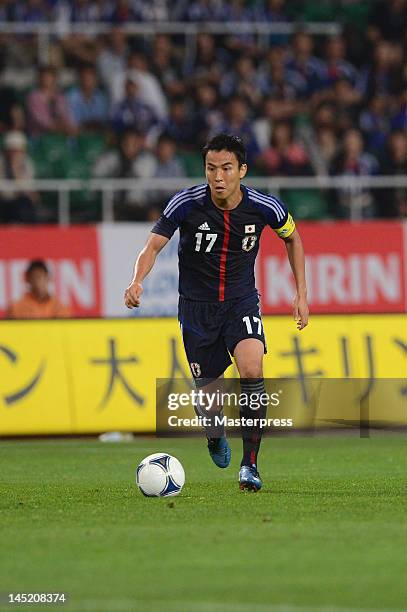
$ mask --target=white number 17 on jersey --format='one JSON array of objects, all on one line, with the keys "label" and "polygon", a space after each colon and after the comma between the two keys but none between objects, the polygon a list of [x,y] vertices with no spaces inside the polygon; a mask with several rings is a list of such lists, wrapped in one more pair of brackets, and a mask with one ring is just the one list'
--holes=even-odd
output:
[{"label": "white number 17 on jersey", "polygon": [[[262,331],[262,322],[260,318],[255,316],[252,317],[253,320],[253,324],[257,323],[257,335],[261,335]],[[243,317],[243,321],[246,325],[248,334],[253,334],[253,330],[249,315],[245,317]]]},{"label": "white number 17 on jersey", "polygon": [[[210,252],[216,241],[218,235],[216,234],[207,233],[205,235],[208,242],[207,246],[206,247],[205,252]],[[196,240],[195,251],[199,252],[201,250],[201,246],[203,234],[202,232],[199,232],[195,234]]]}]

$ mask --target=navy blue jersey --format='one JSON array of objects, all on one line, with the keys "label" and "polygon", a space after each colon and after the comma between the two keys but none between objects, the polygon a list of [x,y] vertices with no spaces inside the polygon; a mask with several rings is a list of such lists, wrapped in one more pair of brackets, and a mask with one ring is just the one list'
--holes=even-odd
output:
[{"label": "navy blue jersey", "polygon": [[280,237],[287,237],[295,230],[295,225],[284,204],[278,199],[242,185],[243,198],[236,208],[229,210],[222,210],[213,203],[208,185],[204,184],[179,192],[171,199],[160,218],[153,227],[152,232],[170,238],[178,227],[180,232],[179,253],[179,291],[181,296],[193,300],[211,302],[220,302],[256,293],[254,273],[255,260],[258,252],[261,233],[266,225],[270,225]]}]

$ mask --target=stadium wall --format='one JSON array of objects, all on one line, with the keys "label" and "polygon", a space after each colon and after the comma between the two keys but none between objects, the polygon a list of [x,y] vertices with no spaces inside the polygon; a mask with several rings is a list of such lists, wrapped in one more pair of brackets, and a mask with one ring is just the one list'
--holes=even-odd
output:
[{"label": "stadium wall", "polygon": [[[80,227],[0,228],[0,317],[5,315],[7,304],[19,298],[24,290],[24,269],[29,259],[41,257],[46,259],[52,267],[55,293],[69,306],[76,317],[151,317],[176,316],[178,294],[177,235],[160,254],[158,264],[144,283],[143,309],[130,312],[123,306],[123,292],[129,281],[134,259],[144,244],[151,228],[150,224],[115,223]],[[312,313],[394,313],[407,312],[407,223],[371,221],[362,223],[336,222],[315,223],[302,221],[300,228],[307,256],[307,268],[309,300]],[[283,243],[275,237],[271,230],[266,228],[257,262],[257,278],[264,314],[286,314],[290,311],[293,292],[293,282]]]},{"label": "stadium wall", "polygon": [[[190,385],[189,368],[184,355],[177,319],[116,320],[0,321],[0,436],[59,434],[84,434],[116,430],[139,432],[154,432],[156,425],[156,379],[181,380]],[[313,316],[309,326],[299,333],[291,316],[263,317],[270,352],[265,359],[265,377],[277,379],[294,378],[302,389],[310,381],[317,384],[318,401],[309,400],[291,398],[285,405],[297,428],[357,425],[360,399],[375,398],[370,403],[369,420],[377,426],[407,425],[406,399],[407,331],[405,314],[383,315]],[[231,366],[227,376],[236,376],[236,371]],[[329,383],[323,391],[321,381]],[[383,387],[385,379],[392,383]]]}]

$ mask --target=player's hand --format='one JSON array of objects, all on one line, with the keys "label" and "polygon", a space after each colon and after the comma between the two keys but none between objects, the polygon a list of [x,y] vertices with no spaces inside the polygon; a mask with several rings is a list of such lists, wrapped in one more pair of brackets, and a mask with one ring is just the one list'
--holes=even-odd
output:
[{"label": "player's hand", "polygon": [[297,329],[301,330],[307,326],[308,322],[309,313],[309,309],[306,297],[303,295],[296,294],[296,295],[293,301],[293,317],[297,324]]},{"label": "player's hand", "polygon": [[139,307],[142,293],[143,293],[143,288],[141,283],[136,282],[132,282],[129,286],[125,291],[124,297],[124,301],[127,308],[131,309],[135,307]]}]

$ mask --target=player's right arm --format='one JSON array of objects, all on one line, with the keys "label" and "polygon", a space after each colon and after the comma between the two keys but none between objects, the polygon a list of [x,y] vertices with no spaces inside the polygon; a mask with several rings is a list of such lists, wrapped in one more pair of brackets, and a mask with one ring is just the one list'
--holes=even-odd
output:
[{"label": "player's right arm", "polygon": [[166,207],[160,217],[152,228],[150,236],[144,248],[139,255],[135,264],[133,278],[128,288],[126,289],[124,298],[125,304],[128,308],[138,307],[143,290],[142,281],[146,277],[153,267],[157,256],[173,235],[180,226],[192,202],[196,201],[198,197],[204,197],[206,190],[206,185],[202,184],[179,192],[170,199]]},{"label": "player's right arm", "polygon": [[133,279],[125,291],[124,298],[125,305],[131,309],[140,305],[140,301],[143,290],[142,283],[145,277],[149,274],[155,263],[156,258],[159,253],[169,241],[168,237],[155,233],[151,233],[145,246],[137,258],[134,268]]}]

